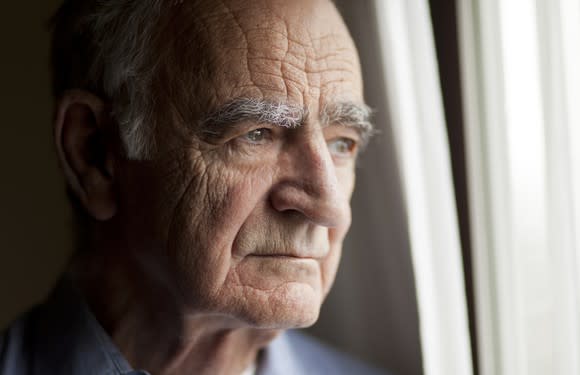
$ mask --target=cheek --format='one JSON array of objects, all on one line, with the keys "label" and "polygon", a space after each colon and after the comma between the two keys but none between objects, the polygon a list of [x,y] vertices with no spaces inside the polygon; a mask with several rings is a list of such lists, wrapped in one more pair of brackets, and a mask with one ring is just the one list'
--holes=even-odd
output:
[{"label": "cheek", "polygon": [[236,261],[232,256],[233,243],[241,227],[258,203],[261,196],[265,194],[267,179],[258,178],[247,171],[229,170],[220,163],[206,167],[203,173],[195,173],[181,199],[169,228],[167,249],[170,260],[174,263],[177,281],[187,300],[206,305],[218,294],[232,268],[236,266]]},{"label": "cheek", "polygon": [[345,235],[348,228],[344,229],[340,229],[330,229],[328,234],[331,248],[331,250],[328,255],[321,264],[321,278],[323,295],[326,296],[333,284],[340,262],[342,251],[342,243]]},{"label": "cheek", "polygon": [[346,199],[350,199],[352,195],[355,185],[355,163],[354,161],[347,166],[336,168],[336,174],[339,185]]},{"label": "cheek", "polygon": [[[328,239],[331,251],[321,264],[321,275],[323,294],[325,296],[327,295],[334,281],[339,265],[341,257],[343,241],[350,227],[351,219],[351,211],[349,203],[347,212],[348,218],[344,226],[328,229]],[[354,186],[354,173],[345,172],[343,176],[338,176],[343,178],[341,182],[344,188],[344,192],[348,200],[351,197]]]}]

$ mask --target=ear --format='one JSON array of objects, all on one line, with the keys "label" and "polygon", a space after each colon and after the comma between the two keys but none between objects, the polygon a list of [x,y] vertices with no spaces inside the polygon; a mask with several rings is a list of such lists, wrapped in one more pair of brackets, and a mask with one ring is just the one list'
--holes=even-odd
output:
[{"label": "ear", "polygon": [[91,216],[100,221],[105,221],[115,216],[117,205],[114,190],[114,148],[111,142],[111,122],[103,101],[96,96],[88,92],[80,90],[66,91],[57,104],[54,132],[57,154],[68,184],[73,193]]}]

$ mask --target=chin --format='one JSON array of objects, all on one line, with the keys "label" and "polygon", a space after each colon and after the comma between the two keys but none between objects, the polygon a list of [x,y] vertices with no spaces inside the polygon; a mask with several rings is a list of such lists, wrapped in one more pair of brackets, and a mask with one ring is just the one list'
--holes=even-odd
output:
[{"label": "chin", "polygon": [[310,260],[295,260],[255,257],[248,257],[229,273],[225,281],[221,285],[221,293],[215,296],[215,301],[222,307],[217,309],[232,314],[236,318],[252,327],[270,329],[284,329],[306,327],[315,323],[319,317],[320,309],[325,293],[321,271],[318,262]]},{"label": "chin", "polygon": [[303,328],[311,326],[318,320],[322,299],[322,293],[314,288],[310,285],[304,283],[292,282],[269,292],[267,305],[264,310],[265,314],[259,314],[253,323],[258,327],[272,329],[282,329]]}]

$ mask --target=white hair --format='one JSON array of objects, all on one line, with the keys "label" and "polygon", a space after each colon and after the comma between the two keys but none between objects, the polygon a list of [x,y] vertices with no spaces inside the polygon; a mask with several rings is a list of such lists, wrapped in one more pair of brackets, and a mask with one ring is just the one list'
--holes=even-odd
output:
[{"label": "white hair", "polygon": [[[302,126],[311,113],[308,108],[280,102],[274,102],[262,99],[241,97],[232,100],[203,118],[198,126],[208,137],[219,133],[221,127],[249,120],[259,123],[266,123],[287,128],[296,128]],[[346,100],[340,100],[326,104],[320,111],[319,120],[323,126],[334,124],[353,128],[357,130],[361,138],[361,146],[364,147],[375,133],[374,127],[371,121],[372,111],[367,105]]]},{"label": "white hair", "polygon": [[150,88],[158,66],[159,52],[155,47],[162,7],[176,4],[175,0],[66,0],[53,18],[53,63],[55,95],[61,95],[66,89],[77,88],[93,90],[110,100],[112,117],[118,123],[120,136],[127,157],[131,159],[146,159],[150,157],[155,148],[154,132],[156,93]]},{"label": "white hair", "polygon": [[[267,123],[276,125],[287,128],[295,128],[301,126],[308,115],[308,109],[279,102],[273,102],[261,99],[240,97],[232,100],[214,112],[208,115],[201,121],[199,125],[202,129],[241,122],[247,120],[255,121],[258,123]],[[211,132],[211,129],[206,130]]]}]

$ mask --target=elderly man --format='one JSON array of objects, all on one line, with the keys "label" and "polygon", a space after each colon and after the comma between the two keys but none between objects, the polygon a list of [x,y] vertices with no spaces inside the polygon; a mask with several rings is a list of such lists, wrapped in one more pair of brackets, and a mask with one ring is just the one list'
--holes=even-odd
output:
[{"label": "elderly man", "polygon": [[0,339],[0,373],[5,374],[336,374],[366,374],[372,370],[288,329],[309,326],[317,320],[321,303],[331,287],[339,261],[343,239],[350,225],[349,201],[354,186],[356,153],[372,132],[368,108],[363,104],[361,75],[356,50],[342,19],[330,0],[181,0],[66,0],[54,18],[53,55],[54,91],[57,99],[54,132],[56,149],[75,209],[79,244],[68,271],[48,301],[14,323]]}]

